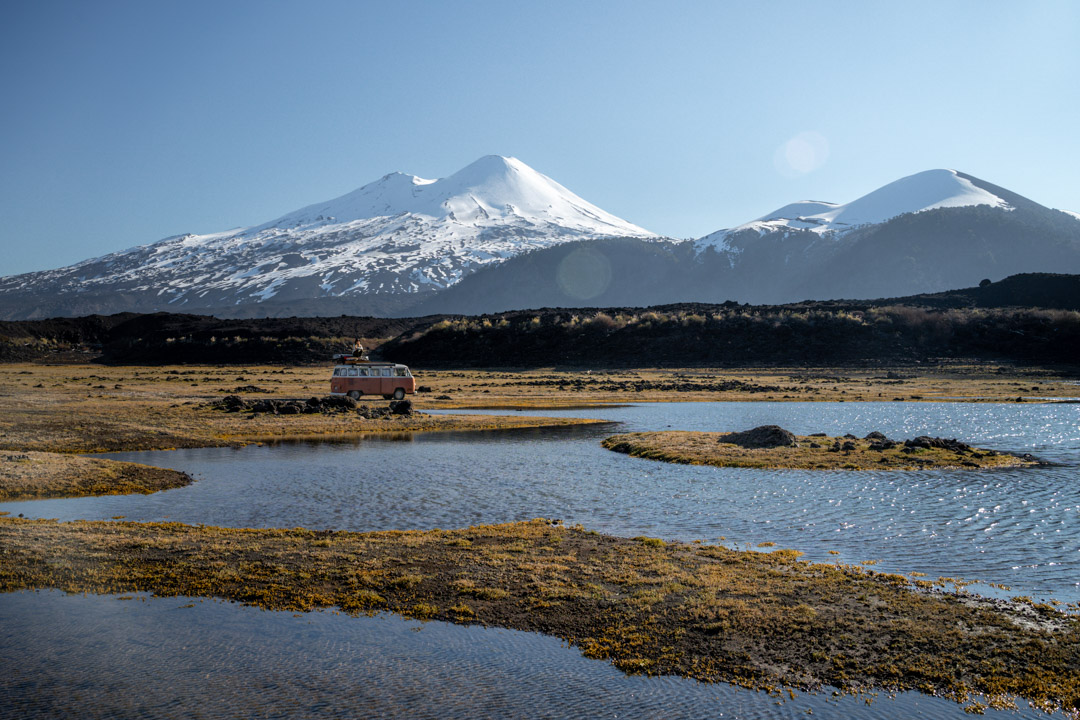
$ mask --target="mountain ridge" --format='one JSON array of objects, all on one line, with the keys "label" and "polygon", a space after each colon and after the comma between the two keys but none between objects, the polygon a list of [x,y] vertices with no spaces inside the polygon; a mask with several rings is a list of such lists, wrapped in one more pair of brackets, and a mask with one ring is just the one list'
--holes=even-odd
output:
[{"label": "mountain ridge", "polygon": [[864,298],[932,292],[1022,272],[1057,271],[1080,272],[1080,215],[1049,209],[1016,193],[956,170],[930,170],[898,179],[845,204],[817,201],[794,202],[742,225],[685,242],[663,238],[601,210],[516,158],[488,155],[437,181],[395,172],[338,197],[302,207],[261,225],[202,235],[179,235],[63,268],[0,278],[0,320],[125,311],[178,311],[239,317],[350,314],[397,316],[445,312],[491,312],[538,305],[643,304],[692,301],[774,303],[838,297]]},{"label": "mountain ridge", "polygon": [[898,179],[844,204],[819,201],[800,201],[791,203],[749,222],[732,228],[715,231],[696,241],[700,250],[710,246],[720,249],[731,249],[726,239],[747,231],[756,231],[761,235],[788,229],[812,231],[824,237],[837,237],[863,226],[882,223],[904,214],[944,208],[986,205],[1003,209],[1012,209],[1009,201],[993,192],[992,187],[1027,204],[1031,201],[955,170],[947,169],[932,169]]},{"label": "mountain ridge", "polygon": [[275,304],[305,302],[318,298],[358,298],[363,306],[370,297],[429,293],[450,286],[475,269],[532,250],[576,239],[612,235],[654,238],[654,234],[602,210],[514,157],[485,156],[444,179],[430,180],[395,172],[331,200],[309,205],[257,226],[218,233],[179,235],[54,270],[0,278],[0,316],[42,315],[38,305],[67,314],[94,311],[219,309],[270,302]]}]

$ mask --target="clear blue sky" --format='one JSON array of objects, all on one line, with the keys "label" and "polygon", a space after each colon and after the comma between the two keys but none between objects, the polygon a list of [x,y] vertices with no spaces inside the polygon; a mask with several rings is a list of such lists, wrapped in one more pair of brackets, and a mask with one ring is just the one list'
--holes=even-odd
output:
[{"label": "clear blue sky", "polygon": [[690,238],[746,221],[796,199],[847,201],[901,176],[938,166],[960,169],[1054,207],[1080,211],[1080,2],[621,2],[272,2],[195,2],[7,0],[0,16],[0,275],[51,268],[184,232],[211,232],[265,221],[307,204],[337,196],[397,169],[429,178],[445,176],[485,154],[514,155],[602,208],[660,234]]}]

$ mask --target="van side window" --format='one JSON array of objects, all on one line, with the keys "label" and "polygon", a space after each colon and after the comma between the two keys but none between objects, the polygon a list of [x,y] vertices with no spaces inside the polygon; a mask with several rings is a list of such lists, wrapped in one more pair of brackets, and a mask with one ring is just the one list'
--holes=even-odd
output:
[{"label": "van side window", "polygon": [[403,368],[399,368],[395,369],[395,376],[398,377],[406,377],[407,375],[407,371]]},{"label": "van side window", "polygon": [[343,369],[341,368],[335,368],[333,375],[336,376],[341,376],[343,373]]},{"label": "van side window", "polygon": [[358,368],[359,376],[363,377],[367,377],[368,375],[368,369],[366,368]]},{"label": "van side window", "polygon": [[392,369],[390,368],[384,368],[382,372],[383,377],[388,377],[392,375]]},{"label": "van side window", "polygon": [[357,368],[351,367],[352,368],[348,368],[348,375],[351,376],[357,376],[358,372],[357,373]]}]

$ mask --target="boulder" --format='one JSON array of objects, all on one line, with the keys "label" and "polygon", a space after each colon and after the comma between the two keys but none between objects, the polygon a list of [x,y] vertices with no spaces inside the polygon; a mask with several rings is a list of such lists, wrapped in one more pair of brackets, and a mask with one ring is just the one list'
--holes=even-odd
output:
[{"label": "boulder", "polygon": [[227,412],[239,412],[245,408],[246,402],[238,396],[234,395],[228,395],[219,402],[220,406]]},{"label": "boulder", "polygon": [[729,433],[718,438],[718,443],[728,443],[747,448],[791,447],[796,445],[795,435],[789,431],[775,425],[765,425],[741,432]]},{"label": "boulder", "polygon": [[320,402],[324,409],[331,410],[351,410],[357,408],[357,401],[346,395],[330,395],[322,398]]},{"label": "boulder", "polygon": [[906,448],[920,448],[925,449],[938,448],[948,450],[957,453],[966,453],[972,451],[970,446],[955,439],[948,439],[937,437],[920,436],[903,441]]},{"label": "boulder", "polygon": [[261,400],[254,403],[251,407],[252,411],[256,412],[276,414],[277,412],[277,403],[273,400]]},{"label": "boulder", "polygon": [[366,419],[376,419],[387,418],[391,413],[390,407],[374,407],[365,405],[357,408],[357,414]]}]

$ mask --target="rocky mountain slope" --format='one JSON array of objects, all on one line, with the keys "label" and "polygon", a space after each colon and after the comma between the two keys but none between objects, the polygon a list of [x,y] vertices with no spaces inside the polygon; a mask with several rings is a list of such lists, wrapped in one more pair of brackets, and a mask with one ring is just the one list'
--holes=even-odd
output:
[{"label": "rocky mountain slope", "polygon": [[432,300],[423,300],[409,309],[411,314],[442,312],[471,314],[540,307],[642,306],[678,302],[742,302],[770,304],[837,298],[862,299],[936,292],[1026,272],[1080,272],[1080,220],[1073,214],[1050,209],[1017,194],[952,170],[933,170],[899,180],[845,205],[811,201],[794,203],[751,222],[686,243],[645,243],[632,239],[578,242],[530,253],[464,279]]},{"label": "rocky mountain slope", "polygon": [[653,234],[601,210],[515,158],[486,156],[448,177],[436,181],[396,172],[333,200],[311,205],[259,226],[205,235],[184,234],[59,269],[0,278],[0,317],[7,319],[127,311],[194,311],[235,314],[330,314],[336,312],[387,314],[410,303],[418,296],[444,289],[480,267],[496,264],[522,253],[577,239],[612,236],[651,238]]},{"label": "rocky mountain slope", "polygon": [[932,293],[1026,272],[1080,273],[1080,215],[1047,208],[1020,195],[955,170],[931,170],[897,180],[846,204],[802,200],[751,221],[689,242],[663,239],[607,213],[515,159],[489,155],[441,181],[395,173],[333,200],[309,206],[259,226],[216,234],[179,236],[57,270],[0,278],[0,320],[158,310],[234,317],[339,315],[414,316],[447,313],[475,314],[541,307],[643,306],[670,303],[731,301],[772,304],[835,298],[863,299]]}]

